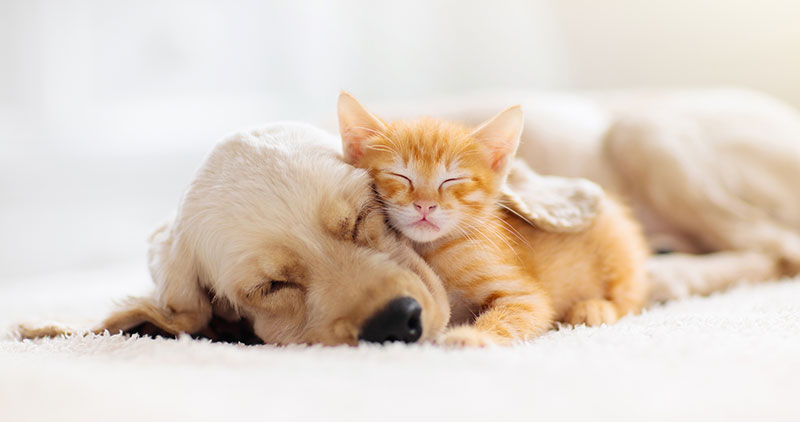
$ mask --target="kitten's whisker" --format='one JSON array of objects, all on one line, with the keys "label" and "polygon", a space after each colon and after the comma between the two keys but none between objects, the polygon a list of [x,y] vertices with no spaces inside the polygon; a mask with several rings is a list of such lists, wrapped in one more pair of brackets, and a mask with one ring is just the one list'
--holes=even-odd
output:
[{"label": "kitten's whisker", "polygon": [[[504,226],[503,228],[514,236],[527,246],[530,247],[530,243],[523,237],[519,231],[502,218],[498,216],[492,212],[484,210],[479,210],[481,214],[481,217],[495,219],[499,221]],[[497,204],[517,215],[528,223],[534,225],[526,219],[504,205]],[[477,206],[471,206],[474,208],[480,208]]]},{"label": "kitten's whisker", "polygon": [[371,150],[378,151],[386,152],[389,153],[396,154],[395,150],[385,145],[368,145],[367,148]]},{"label": "kitten's whisker", "polygon": [[[495,248],[498,252],[502,251],[502,250],[489,236],[484,233],[483,228],[477,228],[473,226],[469,226],[474,230],[472,231],[480,235]],[[476,223],[483,223],[483,221],[477,220],[476,219]]]},{"label": "kitten's whisker", "polygon": [[456,226],[456,229],[461,233],[464,238],[466,238],[469,243],[474,246],[475,245],[479,245],[479,244],[476,239],[473,238],[469,233],[459,226]]},{"label": "kitten's whisker", "polygon": [[510,242],[508,238],[504,234],[491,224],[485,224],[487,220],[479,218],[475,216],[466,216],[472,219],[472,221],[479,224],[481,228],[478,232],[485,237],[488,241],[492,243],[498,251],[503,251],[497,245],[494,241],[489,238],[484,231],[487,231],[492,234],[503,242],[514,254],[517,258],[519,262],[522,262],[522,259],[519,255],[516,250]]},{"label": "kitten's whisker", "polygon": [[354,129],[361,129],[379,136],[385,139],[386,140],[394,146],[397,150],[396,150],[391,151],[398,155],[399,146],[395,141],[391,139],[383,133],[379,131],[370,128],[359,126],[358,127],[354,127]]},{"label": "kitten's whisker", "polygon": [[509,225],[507,225],[508,223],[500,221],[504,224],[503,230],[511,234],[514,238],[516,243],[518,241],[523,244],[529,248],[533,248],[532,247],[528,240],[515,228]]},{"label": "kitten's whisker", "polygon": [[525,216],[523,216],[508,206],[502,203],[502,199],[497,204],[501,207],[512,213],[525,221],[535,227],[536,225],[532,222],[528,220]]},{"label": "kitten's whisker", "polygon": [[531,246],[527,239],[514,227],[510,223],[506,221],[501,217],[493,213],[487,212],[484,216],[493,219],[499,222],[503,226],[502,229],[506,231],[512,235],[521,242],[530,248]]}]

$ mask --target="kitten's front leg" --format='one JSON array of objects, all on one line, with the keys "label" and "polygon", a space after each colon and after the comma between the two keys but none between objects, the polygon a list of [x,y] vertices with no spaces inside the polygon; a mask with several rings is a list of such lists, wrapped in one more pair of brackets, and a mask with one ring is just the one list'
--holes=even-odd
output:
[{"label": "kitten's front leg", "polygon": [[[439,341],[443,344],[452,347],[483,347],[494,345],[508,346],[538,336],[550,329],[553,323],[553,312],[550,300],[546,293],[538,289],[533,288],[523,291],[518,291],[514,293],[499,291],[491,291],[483,302],[485,311],[480,313],[472,325],[466,325],[454,327],[445,332]],[[520,284],[529,284],[521,281]]]},{"label": "kitten's front leg", "polygon": [[446,347],[459,348],[480,348],[492,346],[500,343],[494,335],[480,330],[473,325],[468,324],[452,327],[442,334],[438,342]]}]

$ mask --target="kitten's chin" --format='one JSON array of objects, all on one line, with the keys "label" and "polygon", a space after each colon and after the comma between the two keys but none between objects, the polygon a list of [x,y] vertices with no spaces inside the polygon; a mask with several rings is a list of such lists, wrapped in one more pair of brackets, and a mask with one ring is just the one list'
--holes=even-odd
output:
[{"label": "kitten's chin", "polygon": [[440,228],[431,224],[429,225],[414,223],[416,224],[407,225],[401,229],[402,234],[414,241],[420,243],[432,242],[442,237],[446,232]]}]

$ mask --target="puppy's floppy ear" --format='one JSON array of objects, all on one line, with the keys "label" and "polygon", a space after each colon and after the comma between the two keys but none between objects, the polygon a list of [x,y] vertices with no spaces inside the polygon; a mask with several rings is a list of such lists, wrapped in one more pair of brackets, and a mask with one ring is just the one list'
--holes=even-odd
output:
[{"label": "puppy's floppy ear", "polygon": [[366,142],[369,138],[386,130],[385,124],[377,117],[365,109],[353,96],[343,91],[339,94],[337,108],[340,134],[342,139],[343,155],[345,162],[352,164],[357,164],[363,156],[366,146]]},{"label": "puppy's floppy ear", "polygon": [[515,105],[501,112],[483,124],[471,134],[472,138],[479,142],[483,147],[492,170],[502,178],[506,176],[518,146],[523,127],[524,118],[520,105]]},{"label": "puppy's floppy ear", "polygon": [[101,324],[90,330],[78,330],[54,324],[36,326],[30,325],[19,325],[16,330],[20,338],[31,338],[54,337],[61,335],[85,335],[90,333],[101,334],[107,331],[111,334],[118,334],[122,332],[127,332],[143,324],[151,324],[149,329],[153,334],[158,333],[178,334],[182,332],[192,333],[204,325],[205,321],[196,322],[191,316],[175,314],[159,305],[154,296],[146,297],[129,297],[107,318]]},{"label": "puppy's floppy ear", "polygon": [[538,175],[522,161],[518,159],[513,161],[507,180],[502,189],[503,195],[502,202],[536,227],[549,232],[576,232],[587,228],[601,211],[604,193],[600,186],[585,179]]}]

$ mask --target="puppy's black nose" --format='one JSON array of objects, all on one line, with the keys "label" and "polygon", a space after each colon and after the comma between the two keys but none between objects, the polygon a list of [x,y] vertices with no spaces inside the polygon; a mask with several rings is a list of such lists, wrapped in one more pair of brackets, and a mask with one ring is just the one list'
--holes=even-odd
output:
[{"label": "puppy's black nose", "polygon": [[359,339],[374,342],[383,343],[389,341],[400,341],[408,343],[417,341],[422,333],[421,316],[422,308],[416,300],[410,297],[400,297],[391,301],[381,310],[368,319],[362,327]]}]

